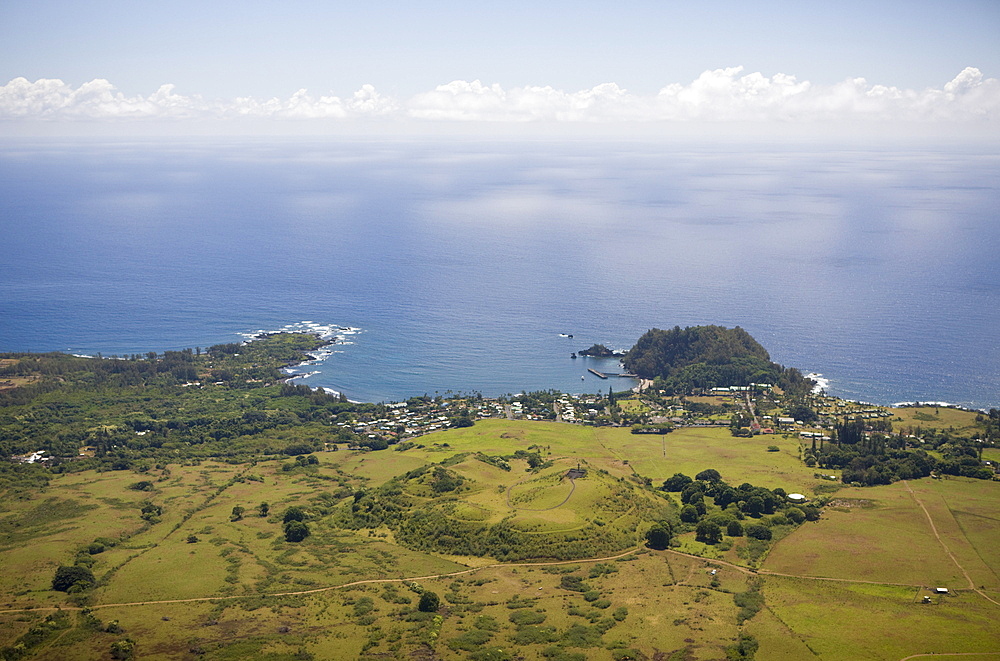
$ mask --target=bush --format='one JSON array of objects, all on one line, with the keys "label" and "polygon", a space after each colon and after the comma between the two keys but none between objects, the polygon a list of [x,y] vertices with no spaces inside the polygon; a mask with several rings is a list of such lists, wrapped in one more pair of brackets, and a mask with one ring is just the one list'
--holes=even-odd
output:
[{"label": "bush", "polygon": [[646,534],[647,545],[651,548],[659,550],[666,549],[669,545],[671,534],[669,524],[661,522],[653,525]]},{"label": "bush", "polygon": [[427,613],[436,612],[440,606],[440,597],[435,593],[425,589],[421,594],[418,606],[419,611]]},{"label": "bush", "polygon": [[749,537],[760,540],[768,541],[772,538],[772,533],[770,529],[765,526],[757,524],[752,524],[745,527],[745,534]]},{"label": "bush", "polygon": [[522,626],[517,632],[513,638],[513,642],[518,646],[555,642],[559,637],[554,627]]},{"label": "bush", "polygon": [[546,617],[545,613],[539,613],[535,611],[526,609],[521,609],[511,613],[509,620],[514,624],[519,626],[540,624],[545,621]]},{"label": "bush", "polygon": [[75,591],[91,588],[95,583],[95,579],[91,570],[85,567],[77,566],[59,566],[52,581],[52,590],[67,592],[76,587]]},{"label": "bush", "polygon": [[585,584],[580,576],[572,575],[564,575],[560,581],[560,587],[569,591],[582,592],[586,592],[590,590],[589,586]]},{"label": "bush", "polygon": [[797,525],[803,523],[807,517],[801,508],[795,507],[790,507],[785,512],[785,516],[792,522]]},{"label": "bush", "polygon": [[284,532],[286,541],[291,542],[299,542],[305,539],[310,533],[308,526],[303,522],[296,520],[288,521],[284,526]]},{"label": "bush", "polygon": [[493,634],[488,631],[480,629],[472,629],[452,639],[447,643],[450,648],[454,650],[462,650],[472,652],[477,650],[490,640]]}]

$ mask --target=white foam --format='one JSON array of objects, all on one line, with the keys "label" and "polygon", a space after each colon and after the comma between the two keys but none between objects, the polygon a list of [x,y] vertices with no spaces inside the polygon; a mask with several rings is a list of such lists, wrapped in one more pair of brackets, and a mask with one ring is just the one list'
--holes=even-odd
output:
[{"label": "white foam", "polygon": [[823,391],[827,391],[829,389],[830,379],[826,378],[820,373],[807,373],[804,378],[814,380],[816,383],[812,390],[812,394],[818,394]]},{"label": "white foam", "polygon": [[896,408],[914,406],[918,404],[921,406],[930,406],[951,408],[960,406],[955,404],[941,401],[924,401],[914,402],[898,402],[890,405],[892,408]]}]

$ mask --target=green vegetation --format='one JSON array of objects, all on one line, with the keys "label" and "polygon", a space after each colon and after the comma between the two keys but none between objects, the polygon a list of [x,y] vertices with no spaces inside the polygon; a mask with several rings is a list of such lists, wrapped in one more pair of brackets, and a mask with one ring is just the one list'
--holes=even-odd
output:
[{"label": "green vegetation", "polygon": [[752,383],[777,384],[787,391],[808,392],[814,383],[803,378],[797,370],[784,368],[771,361],[767,351],[740,327],[729,329],[717,326],[696,326],[682,329],[678,327],[668,330],[652,329],[643,335],[625,355],[623,361],[626,368],[643,378],[657,380],[655,387],[670,394],[685,394],[698,389],[704,390],[715,387],[746,386]]},{"label": "green vegetation", "polygon": [[[232,658],[649,659],[881,659],[892,661],[917,653],[997,652],[1000,628],[1000,554],[997,550],[1000,483],[944,471],[945,462],[996,461],[995,415],[942,408],[872,409],[798,391],[764,390],[705,396],[671,394],[662,388],[577,399],[554,392],[527,393],[499,401],[418,397],[402,405],[358,405],[277,380],[279,368],[316,343],[310,336],[270,336],[249,344],[122,359],[7,356],[0,367],[19,372],[0,409],[0,443],[11,455],[46,450],[46,464],[0,463],[0,659]],[[931,456],[938,479],[846,484],[854,461],[898,452]],[[516,400],[524,418],[574,410],[582,424],[482,418]],[[838,452],[852,455],[842,468],[818,463]],[[671,429],[670,433],[633,433],[632,424]],[[809,424],[779,426],[777,419],[790,414]],[[765,436],[754,424],[777,428]],[[928,590],[947,585],[944,597]]]}]

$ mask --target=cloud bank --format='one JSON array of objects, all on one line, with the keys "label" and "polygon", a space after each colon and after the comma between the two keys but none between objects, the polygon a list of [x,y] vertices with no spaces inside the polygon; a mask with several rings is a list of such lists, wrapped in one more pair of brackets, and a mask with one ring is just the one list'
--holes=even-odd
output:
[{"label": "cloud bank", "polygon": [[39,120],[52,122],[253,118],[283,120],[336,120],[369,119],[468,122],[647,123],[652,122],[785,122],[796,123],[875,121],[997,124],[1000,113],[1000,82],[969,66],[939,89],[912,90],[870,83],[859,77],[831,85],[815,85],[781,73],[768,77],[758,72],[743,74],[743,66],[706,71],[689,84],[669,84],[654,95],[634,94],[612,82],[571,93],[546,86],[504,87],[473,81],[454,81],[404,100],[381,95],[372,85],[365,85],[349,97],[315,96],[303,89],[286,99],[241,97],[229,100],[210,100],[176,93],[175,86],[167,83],[148,96],[126,96],[107,80],[97,79],[74,88],[60,80],[16,78],[0,88],[0,121]]}]

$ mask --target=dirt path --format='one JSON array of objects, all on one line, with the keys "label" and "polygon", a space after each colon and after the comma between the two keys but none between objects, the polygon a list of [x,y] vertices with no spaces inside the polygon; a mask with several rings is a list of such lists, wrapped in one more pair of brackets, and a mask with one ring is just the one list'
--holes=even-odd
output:
[{"label": "dirt path", "polygon": [[928,510],[920,500],[910,486],[908,480],[902,480],[903,484],[913,499],[923,512],[930,526],[932,533],[942,547],[945,552],[961,572],[968,582],[968,589],[972,590],[988,601],[1000,607],[1000,603],[991,598],[982,591],[976,587],[973,581],[965,569],[959,562],[940,535]]}]

